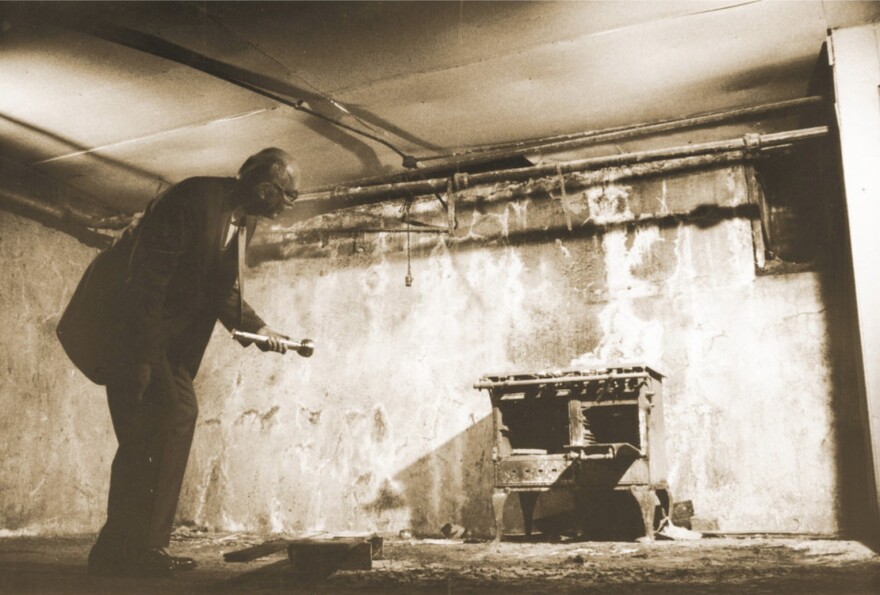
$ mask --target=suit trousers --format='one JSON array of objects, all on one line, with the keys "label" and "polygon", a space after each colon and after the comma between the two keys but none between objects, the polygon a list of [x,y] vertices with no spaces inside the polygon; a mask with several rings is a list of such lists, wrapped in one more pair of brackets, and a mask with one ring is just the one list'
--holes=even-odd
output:
[{"label": "suit trousers", "polygon": [[133,378],[109,383],[107,389],[109,408],[119,447],[112,464],[106,521],[94,549],[120,556],[136,555],[145,548],[162,548],[169,544],[172,526],[193,437],[198,411],[192,379],[184,367],[165,356],[152,365],[150,382],[141,399],[137,398],[138,386]]}]

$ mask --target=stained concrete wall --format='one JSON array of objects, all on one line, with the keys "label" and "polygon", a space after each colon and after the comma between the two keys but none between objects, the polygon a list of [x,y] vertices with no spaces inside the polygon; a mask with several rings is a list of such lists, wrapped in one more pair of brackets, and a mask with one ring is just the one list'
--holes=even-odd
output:
[{"label": "stained concrete wall", "polygon": [[[698,516],[717,519],[722,531],[834,532],[839,528],[834,395],[848,388],[836,380],[821,276],[818,272],[756,277],[745,173],[737,166],[649,182],[612,184],[572,191],[545,201],[537,191],[523,201],[494,203],[510,189],[484,189],[471,198],[477,208],[461,211],[461,228],[453,239],[420,236],[414,241],[413,287],[405,288],[406,262],[401,234],[313,238],[284,227],[264,231],[264,238],[285,243],[249,271],[248,289],[252,303],[274,326],[317,341],[316,353],[310,360],[240,351],[228,338],[215,337],[201,377],[202,419],[180,515],[211,526],[264,528],[392,530],[409,527],[429,534],[450,520],[484,533],[491,528],[491,433],[488,396],[471,387],[486,372],[553,369],[619,360],[644,360],[667,374],[667,448],[671,465],[669,480],[676,498],[693,500]],[[705,221],[676,220],[673,214],[713,207],[717,216]],[[396,206],[373,209],[372,216],[400,215]],[[311,229],[331,228],[340,217],[315,223]],[[592,233],[576,233],[584,225],[597,225]]]},{"label": "stained concrete wall", "polygon": [[84,269],[97,252],[69,236],[8,212],[0,211],[0,318],[3,330],[0,334],[0,520],[0,534],[74,532],[98,527],[105,510],[108,470],[113,455],[115,442],[103,394],[70,365],[53,333],[58,319]]},{"label": "stained concrete wall", "polygon": [[[837,454],[845,421],[835,412],[850,388],[838,369],[828,287],[820,272],[760,277],[755,274],[751,217],[743,168],[733,166],[642,182],[615,182],[579,189],[573,176],[561,193],[536,184],[523,200],[504,201],[510,187],[479,189],[467,197],[456,237],[413,237],[413,287],[405,287],[404,236],[390,234],[314,237],[300,226],[263,229],[246,282],[250,302],[275,327],[317,342],[311,359],[243,350],[218,328],[197,381],[201,413],[178,516],[212,528],[275,531],[310,530],[400,530],[434,533],[449,520],[486,535],[491,529],[491,432],[489,398],[471,387],[486,372],[567,368],[623,359],[646,361],[666,374],[667,451],[674,497],[692,500],[698,516],[717,519],[723,531],[836,532],[840,527],[841,476]],[[4,335],[0,346],[10,372],[3,379],[5,449],[0,526],[12,530],[84,530],[98,527],[113,442],[100,392],[69,368],[52,336],[53,323],[93,251],[29,222],[4,214],[0,250],[5,280],[2,313],[6,326],[26,332],[27,342]],[[363,212],[399,215],[397,205]],[[682,217],[709,206],[711,218]]]}]

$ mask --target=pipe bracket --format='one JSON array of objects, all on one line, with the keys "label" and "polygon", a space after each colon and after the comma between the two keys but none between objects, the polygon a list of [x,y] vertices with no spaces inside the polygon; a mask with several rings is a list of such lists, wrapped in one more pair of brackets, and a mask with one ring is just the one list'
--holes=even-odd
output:
[{"label": "pipe bracket", "polygon": [[762,139],[760,133],[748,133],[743,136],[746,156],[755,157],[760,154],[762,147]]},{"label": "pipe bracket", "polygon": [[457,173],[452,176],[453,187],[456,192],[466,189],[469,185],[469,177],[467,173]]},{"label": "pipe bracket", "polygon": [[455,190],[456,182],[455,178],[460,175],[467,175],[465,174],[457,174],[447,181],[447,198],[446,205],[448,230],[451,235],[458,226],[456,211],[456,199]]}]

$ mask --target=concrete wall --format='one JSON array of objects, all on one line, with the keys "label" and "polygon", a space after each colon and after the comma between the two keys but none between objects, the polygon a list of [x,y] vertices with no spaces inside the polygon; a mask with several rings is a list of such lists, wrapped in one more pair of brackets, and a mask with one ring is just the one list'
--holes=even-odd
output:
[{"label": "concrete wall", "polygon": [[[436,533],[445,522],[458,522],[481,534],[491,531],[491,428],[488,396],[471,388],[487,372],[552,369],[625,359],[644,360],[666,374],[666,426],[671,488],[676,498],[692,500],[699,517],[718,519],[721,530],[835,532],[841,527],[842,478],[838,455],[851,389],[837,362],[844,354],[833,341],[833,294],[820,272],[756,277],[744,170],[734,165],[694,174],[579,188],[573,175],[561,189],[545,182],[470,191],[460,211],[461,228],[454,238],[414,237],[413,287],[404,287],[407,265],[401,235],[315,236],[300,226],[263,229],[247,278],[249,301],[273,326],[317,342],[312,359],[242,350],[218,328],[197,380],[201,413],[178,516],[212,528],[240,530],[370,530]],[[10,530],[88,530],[100,524],[113,441],[101,393],[70,369],[52,336],[55,320],[93,250],[14,216],[2,215],[3,326],[25,333],[26,342],[4,333],[0,349],[10,371],[2,380],[4,450],[0,526]],[[358,217],[398,216],[396,206],[360,210]],[[314,230],[340,223],[338,216],[311,224]],[[527,192],[524,200],[502,201],[513,190]],[[713,216],[696,217],[708,205]]]},{"label": "concrete wall", "polygon": [[55,336],[55,326],[82,272],[97,252],[67,235],[7,212],[0,211],[0,368],[0,534],[72,532],[98,528],[104,514],[109,466],[116,447],[104,394],[71,366]]},{"label": "concrete wall", "polygon": [[[418,236],[413,264],[414,286],[406,288],[402,235],[333,236],[314,241],[301,228],[264,230],[263,240],[278,251],[257,246],[255,252],[269,256],[249,271],[250,301],[274,326],[317,341],[312,360],[240,351],[228,338],[215,337],[199,380],[203,414],[180,515],[211,526],[273,529],[413,529],[431,534],[449,520],[486,533],[490,529],[491,433],[488,396],[471,387],[486,372],[551,369],[624,359],[646,360],[668,375],[666,413],[672,490],[677,498],[693,500],[698,516],[717,519],[721,530],[831,532],[838,530],[838,482],[833,398],[847,386],[836,385],[822,283],[818,272],[756,278],[750,219],[740,213],[748,201],[743,171],[739,166],[645,182],[593,187],[548,200],[540,188],[524,201],[499,202],[511,189],[482,189],[469,198],[478,207],[460,212],[462,227],[453,239]],[[714,219],[689,222],[674,217],[709,205],[721,211]],[[360,221],[397,215],[396,205],[346,217]],[[341,218],[327,217],[310,228],[332,228]]]}]

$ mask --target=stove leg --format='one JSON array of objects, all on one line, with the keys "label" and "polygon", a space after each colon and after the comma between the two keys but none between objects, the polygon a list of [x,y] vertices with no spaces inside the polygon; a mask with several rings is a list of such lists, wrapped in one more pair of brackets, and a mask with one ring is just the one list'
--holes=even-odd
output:
[{"label": "stove leg", "polygon": [[644,541],[654,541],[654,522],[655,508],[657,504],[657,496],[653,490],[646,488],[639,488],[633,487],[630,491],[637,501],[641,510],[645,531]]},{"label": "stove leg", "polygon": [[521,507],[523,515],[524,527],[526,536],[532,536],[533,520],[533,515],[536,502],[539,494],[535,492],[522,492],[519,494]]},{"label": "stove leg", "polygon": [[492,502],[495,524],[495,542],[500,542],[502,537],[503,529],[503,514],[505,506],[509,493],[507,490],[496,490],[493,493],[492,498]]},{"label": "stove leg", "polygon": [[661,523],[665,520],[666,522],[671,523],[672,509],[672,497],[667,489],[658,489],[656,492],[661,510]]}]

